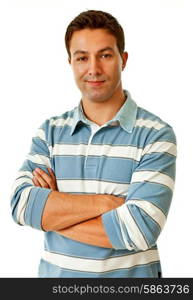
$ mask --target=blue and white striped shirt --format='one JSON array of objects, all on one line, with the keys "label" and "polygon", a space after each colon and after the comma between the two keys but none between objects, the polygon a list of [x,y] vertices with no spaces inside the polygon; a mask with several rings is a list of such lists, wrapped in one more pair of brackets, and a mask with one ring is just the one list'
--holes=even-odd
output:
[{"label": "blue and white striped shirt", "polygon": [[18,224],[25,225],[41,230],[41,220],[44,207],[51,189],[35,187],[32,181],[34,168],[38,167],[46,171],[48,167],[52,168],[56,176],[59,192],[83,194],[111,194],[125,198],[125,203],[119,207],[103,214],[102,219],[106,233],[113,246],[111,249],[94,246],[67,238],[52,231],[44,232],[45,238],[45,247],[39,267],[39,277],[160,277],[161,267],[156,241],[165,223],[172,198],[175,178],[176,140],[172,127],[153,114],[136,105],[126,90],[127,99],[115,117],[102,126],[95,126],[86,118],[80,105],[74,109],[63,114],[45,121],[33,138],[30,152],[24,162],[14,183],[11,199],[12,214],[14,219]]}]

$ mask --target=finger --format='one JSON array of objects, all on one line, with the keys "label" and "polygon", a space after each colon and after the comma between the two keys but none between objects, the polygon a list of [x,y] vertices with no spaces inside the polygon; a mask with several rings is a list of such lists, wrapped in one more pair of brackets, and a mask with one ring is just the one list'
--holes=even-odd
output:
[{"label": "finger", "polygon": [[50,177],[50,175],[46,173],[46,172],[39,168],[37,168],[36,167],[35,172],[37,172],[38,175],[41,176],[41,177],[44,181],[45,182],[49,185],[51,180]]},{"label": "finger", "polygon": [[50,168],[48,168],[48,171],[53,180],[56,181],[56,178],[54,173],[52,169]]},{"label": "finger", "polygon": [[49,188],[49,186],[47,182],[45,181],[47,180],[44,180],[43,176],[38,173],[38,172],[35,171],[33,172],[34,176],[39,183],[41,187],[45,188]]},{"label": "finger", "polygon": [[44,184],[43,187],[44,187],[48,188],[47,187],[53,190],[57,190],[56,182],[55,177],[55,176],[54,174],[54,179],[44,171],[39,168],[36,168],[35,170],[38,174],[39,178],[38,176],[38,181],[40,177],[42,179],[40,179],[43,184]]},{"label": "finger", "polygon": [[33,178],[36,184],[36,186],[41,187],[47,187],[46,184],[47,183],[39,182],[38,179],[35,177]]},{"label": "finger", "polygon": [[56,178],[54,173],[52,169],[50,168],[48,168],[48,171],[52,179],[51,187],[52,189],[57,191],[58,190]]},{"label": "finger", "polygon": [[33,177],[33,179],[32,180],[35,186],[41,187],[41,186],[36,178],[37,177]]},{"label": "finger", "polygon": [[45,181],[44,180],[41,176],[42,175],[40,175],[35,171],[33,172],[34,176],[35,182],[38,182],[38,184],[40,187],[47,188],[48,186],[47,182]]}]

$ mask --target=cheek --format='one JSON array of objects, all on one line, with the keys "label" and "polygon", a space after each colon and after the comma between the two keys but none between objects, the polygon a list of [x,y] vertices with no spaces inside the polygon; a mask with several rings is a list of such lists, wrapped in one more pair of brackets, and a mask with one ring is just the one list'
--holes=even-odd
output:
[{"label": "cheek", "polygon": [[107,74],[111,74],[112,77],[119,77],[122,71],[122,62],[119,60],[115,60],[117,61],[112,62],[112,64],[108,64],[105,68],[105,70]]},{"label": "cheek", "polygon": [[85,66],[81,65],[77,65],[73,67],[73,72],[75,77],[78,78],[79,78],[84,75],[86,69]]},{"label": "cheek", "polygon": [[111,77],[115,79],[120,78],[121,77],[122,67],[119,63],[115,64],[114,64],[111,69]]}]

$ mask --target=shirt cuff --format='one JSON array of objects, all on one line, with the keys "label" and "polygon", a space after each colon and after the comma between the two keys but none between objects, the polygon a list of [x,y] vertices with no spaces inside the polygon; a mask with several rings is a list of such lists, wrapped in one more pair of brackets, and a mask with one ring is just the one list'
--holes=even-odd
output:
[{"label": "shirt cuff", "polygon": [[126,249],[124,242],[123,244],[122,236],[119,223],[116,215],[116,211],[115,209],[102,214],[102,220],[104,227],[106,233],[114,249]]},{"label": "shirt cuff", "polygon": [[42,230],[43,230],[42,225],[41,227],[42,219],[42,215],[47,199],[49,195],[52,191],[51,189],[41,188],[37,187],[32,189],[29,196],[28,203],[26,207],[25,216],[25,223],[30,226],[37,229]]}]

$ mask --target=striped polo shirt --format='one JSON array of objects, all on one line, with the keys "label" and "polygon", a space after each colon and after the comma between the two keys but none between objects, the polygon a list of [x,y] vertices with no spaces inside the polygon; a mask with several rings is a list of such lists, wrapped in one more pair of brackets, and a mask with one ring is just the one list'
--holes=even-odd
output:
[{"label": "striped polo shirt", "polygon": [[19,171],[13,186],[11,198],[12,216],[19,225],[27,225],[43,231],[41,225],[42,213],[49,194],[52,190],[44,188],[35,187],[32,180],[33,176],[32,172],[37,166],[47,172],[48,167],[52,168],[56,176],[58,188],[60,192],[76,194],[109,194],[125,198],[124,204],[102,215],[102,221],[107,235],[112,244],[112,248],[105,248],[82,243],[63,236],[51,231],[44,233],[45,243],[39,267],[39,277],[135,277],[160,277],[161,267],[157,245],[157,239],[166,221],[173,193],[175,177],[176,145],[176,139],[172,127],[157,116],[138,106],[125,89],[126,100],[113,119],[100,126],[98,126],[87,119],[83,112],[81,104],[70,111],[66,112],[60,116],[53,117],[45,121],[32,139],[31,149]]}]

